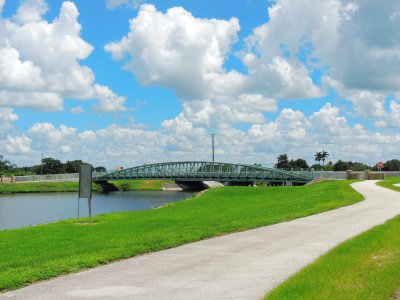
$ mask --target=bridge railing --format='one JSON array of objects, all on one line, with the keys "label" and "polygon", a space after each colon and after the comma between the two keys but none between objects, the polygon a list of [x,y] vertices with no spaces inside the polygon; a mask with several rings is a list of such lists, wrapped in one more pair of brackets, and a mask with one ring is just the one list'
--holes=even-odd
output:
[{"label": "bridge railing", "polygon": [[226,163],[212,162],[173,162],[171,163],[164,163],[141,166],[122,170],[105,174],[106,175],[94,176],[99,180],[124,179],[158,179],[195,180],[237,181],[272,180],[287,180],[305,182],[312,180],[314,176],[313,172],[299,171],[288,171],[261,167],[250,165],[243,165]]}]

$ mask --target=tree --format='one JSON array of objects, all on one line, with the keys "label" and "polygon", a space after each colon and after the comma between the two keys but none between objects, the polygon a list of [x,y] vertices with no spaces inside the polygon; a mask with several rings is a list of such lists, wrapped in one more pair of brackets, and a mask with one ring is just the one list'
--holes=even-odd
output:
[{"label": "tree", "polygon": [[0,170],[8,170],[12,169],[14,165],[11,164],[9,160],[5,160],[3,156],[4,155],[0,155]]},{"label": "tree", "polygon": [[297,169],[308,169],[309,167],[307,163],[304,159],[299,159],[301,158],[294,160],[293,159],[289,161],[290,168]]},{"label": "tree", "polygon": [[393,160],[388,160],[384,165],[383,171],[400,171],[400,161],[397,159],[391,159]]},{"label": "tree", "polygon": [[315,161],[317,161],[320,165],[320,161],[322,160],[322,152],[316,152],[315,157]]},{"label": "tree", "polygon": [[275,168],[290,168],[289,162],[287,154],[282,154],[277,157],[277,165],[276,163]]},{"label": "tree", "polygon": [[63,165],[59,160],[51,158],[44,158],[42,161],[42,166],[43,174],[57,174],[64,173],[64,169]]},{"label": "tree", "polygon": [[73,161],[67,161],[64,165],[64,169],[66,173],[78,173],[79,171],[80,165],[85,164],[81,161],[83,160],[75,160]]},{"label": "tree", "polygon": [[99,166],[94,169],[96,172],[106,172],[106,168],[102,166]]},{"label": "tree", "polygon": [[323,163],[323,165],[324,167],[324,163],[326,159],[329,155],[329,153],[327,151],[323,150],[321,154],[321,159]]},{"label": "tree", "polygon": [[333,170],[336,171],[345,171],[349,169],[349,164],[346,162],[339,160],[333,165]]}]

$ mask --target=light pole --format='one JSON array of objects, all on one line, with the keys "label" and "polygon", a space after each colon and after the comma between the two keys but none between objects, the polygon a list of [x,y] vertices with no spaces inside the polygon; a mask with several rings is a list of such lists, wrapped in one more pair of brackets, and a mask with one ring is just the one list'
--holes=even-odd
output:
[{"label": "light pole", "polygon": [[43,175],[43,154],[42,152],[41,159],[41,175]]},{"label": "light pole", "polygon": [[214,162],[215,155],[214,146],[214,138],[215,134],[213,132],[212,134],[212,162]]}]

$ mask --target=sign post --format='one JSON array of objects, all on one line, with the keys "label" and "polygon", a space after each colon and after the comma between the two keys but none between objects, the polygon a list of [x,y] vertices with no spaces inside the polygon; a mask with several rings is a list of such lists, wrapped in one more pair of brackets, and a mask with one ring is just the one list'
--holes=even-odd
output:
[{"label": "sign post", "polygon": [[84,165],[80,165],[79,176],[79,185],[78,206],[78,223],[79,221],[79,203],[80,198],[84,198],[88,199],[89,217],[89,223],[91,223],[91,209],[92,187],[92,165],[88,164],[82,164]]},{"label": "sign post", "polygon": [[377,165],[377,167],[380,173],[380,176],[379,176],[382,181],[382,170],[384,166],[384,163],[382,162],[378,162]]}]

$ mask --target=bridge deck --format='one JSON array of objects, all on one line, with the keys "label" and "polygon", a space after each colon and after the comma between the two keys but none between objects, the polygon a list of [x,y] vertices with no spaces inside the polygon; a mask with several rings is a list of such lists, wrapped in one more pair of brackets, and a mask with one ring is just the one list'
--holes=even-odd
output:
[{"label": "bridge deck", "polygon": [[149,179],[165,179],[183,181],[210,181],[233,182],[252,182],[256,181],[273,182],[280,182],[289,181],[295,183],[306,183],[314,179],[314,172],[294,171],[287,171],[278,169],[261,167],[253,165],[236,164],[216,162],[172,162],[153,164],[140,166],[121,170],[105,174],[94,175],[94,182],[122,179],[128,180]]}]

